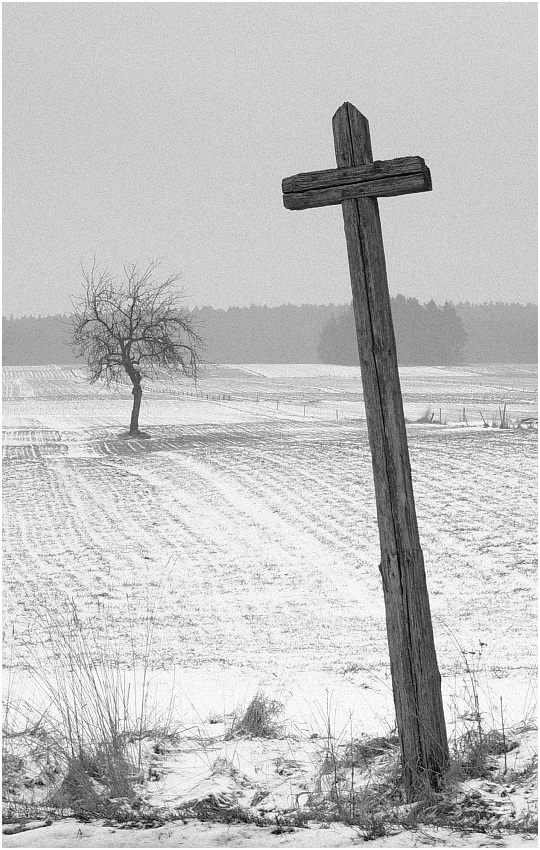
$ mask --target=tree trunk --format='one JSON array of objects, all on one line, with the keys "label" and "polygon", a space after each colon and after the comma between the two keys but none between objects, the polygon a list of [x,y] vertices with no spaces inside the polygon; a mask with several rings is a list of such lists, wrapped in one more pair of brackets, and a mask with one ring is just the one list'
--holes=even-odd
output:
[{"label": "tree trunk", "polygon": [[130,435],[136,435],[140,432],[138,426],[140,409],[142,397],[142,392],[140,376],[136,378],[131,377],[134,385],[132,392],[134,397],[129,432]]}]

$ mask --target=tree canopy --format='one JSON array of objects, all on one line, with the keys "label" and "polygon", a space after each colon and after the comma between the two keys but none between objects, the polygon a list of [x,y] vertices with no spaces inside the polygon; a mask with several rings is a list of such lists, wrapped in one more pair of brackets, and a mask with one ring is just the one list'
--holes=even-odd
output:
[{"label": "tree canopy", "polygon": [[72,333],[71,342],[77,355],[84,358],[88,366],[90,381],[104,380],[108,384],[120,381],[126,373],[133,385],[134,402],[129,434],[138,434],[138,418],[142,393],[141,380],[156,375],[160,369],[178,369],[187,374],[196,375],[202,341],[196,330],[192,314],[183,305],[183,291],[175,289],[180,276],[174,274],[161,281],[156,279],[157,262],[153,261],[142,271],[136,264],[124,264],[124,278],[119,280],[106,270],[100,271],[95,261],[90,269],[82,268],[84,294],[74,301],[74,312],[71,319]]}]

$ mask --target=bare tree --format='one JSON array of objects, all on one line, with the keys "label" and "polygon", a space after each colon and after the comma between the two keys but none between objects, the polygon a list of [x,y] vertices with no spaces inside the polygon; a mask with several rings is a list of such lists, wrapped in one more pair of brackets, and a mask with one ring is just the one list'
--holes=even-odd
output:
[{"label": "bare tree", "polygon": [[154,276],[159,263],[153,260],[142,272],[136,264],[124,264],[125,279],[119,281],[106,270],[100,272],[95,261],[89,271],[82,267],[85,290],[84,295],[74,301],[71,331],[71,342],[77,354],[86,360],[89,370],[91,384],[101,379],[109,386],[127,374],[133,386],[133,404],[129,432],[132,437],[140,434],[138,425],[142,394],[142,380],[156,375],[160,367],[174,368],[195,377],[200,361],[199,353],[202,347],[202,340],[196,331],[193,316],[182,304],[183,291],[174,289],[180,277],[177,273],[160,282]]}]

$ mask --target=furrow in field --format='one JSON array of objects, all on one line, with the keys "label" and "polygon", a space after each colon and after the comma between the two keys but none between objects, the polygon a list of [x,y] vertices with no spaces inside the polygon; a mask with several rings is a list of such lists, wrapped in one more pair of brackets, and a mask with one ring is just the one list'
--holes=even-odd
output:
[{"label": "furrow in field", "polygon": [[[217,464],[223,476],[228,470],[254,498],[264,489],[266,500],[288,525],[302,532],[321,546],[321,554],[325,551],[345,562],[350,573],[356,567],[368,573],[377,560],[378,546],[374,519],[365,503],[359,504],[354,492],[354,472],[350,472],[351,478],[334,475],[332,468],[325,468],[321,458],[317,466],[317,472],[313,472],[313,462],[308,459],[309,449],[302,461],[303,452],[295,451],[293,447],[278,448],[276,444],[274,451],[265,448],[260,454],[253,451],[240,456],[236,465],[234,459],[217,459]],[[320,455],[327,453],[328,449],[320,447]]]},{"label": "furrow in field", "polygon": [[[169,650],[199,657],[201,641],[212,658],[222,645],[237,653],[246,651],[246,628],[266,631],[266,645],[284,653],[293,644],[297,652],[307,647],[317,653],[317,642],[327,643],[330,623],[338,623],[334,582],[325,581],[335,564],[335,556],[322,550],[267,506],[263,489],[257,498],[212,468],[182,457],[161,458],[158,485],[150,479],[140,481],[140,454],[135,475],[121,466],[112,470],[92,463],[62,462],[41,488],[55,515],[61,517],[61,529],[54,522],[55,546],[45,538],[38,543],[22,511],[17,546],[26,554],[41,550],[39,562],[31,560],[38,581],[50,591],[55,582],[78,599],[94,598],[115,582],[130,593],[136,605],[147,591],[149,572],[140,569],[140,546],[155,555],[153,577],[157,584],[163,578],[164,556],[175,555],[165,599],[160,604],[160,621]],[[359,617],[356,609],[347,615],[347,605],[354,608],[354,600],[348,599],[339,612],[340,634],[335,635],[336,645],[347,643],[347,623]],[[61,576],[51,568],[50,558],[62,566]],[[253,631],[253,644],[257,653],[260,647]],[[318,611],[308,600],[318,597]],[[172,629],[181,640],[166,635]]]},{"label": "furrow in field", "polygon": [[[494,666],[508,664],[511,657],[507,636],[515,627],[516,621],[530,621],[532,630],[536,549],[530,526],[534,510],[536,478],[531,462],[535,449],[530,435],[515,434],[513,440],[504,435],[477,432],[440,442],[427,435],[412,442],[411,450],[419,524],[434,615],[446,624],[459,623],[460,638],[466,649],[477,648],[479,640],[489,643],[489,662]],[[518,663],[520,651],[516,650],[512,662]],[[478,620],[478,605],[482,610],[482,619]]]},{"label": "furrow in field", "polygon": [[[188,481],[189,486],[195,485],[195,490],[205,506],[207,517],[212,520],[212,535],[224,533],[228,542],[229,557],[227,563],[221,563],[216,579],[230,583],[224,593],[236,597],[232,606],[238,613],[245,609],[245,605],[258,607],[258,618],[276,616],[276,599],[271,596],[278,590],[281,595],[281,603],[286,602],[288,607],[296,600],[319,594],[318,608],[321,618],[321,608],[341,606],[343,619],[347,619],[346,608],[353,609],[352,616],[358,617],[358,601],[349,590],[345,598],[336,592],[335,572],[340,563],[334,551],[322,549],[319,542],[299,529],[298,522],[289,523],[270,505],[264,492],[257,493],[247,490],[229,468],[224,475],[211,464],[190,460],[190,471],[195,477]],[[283,630],[290,633],[290,623],[283,623]],[[246,604],[246,593],[252,598]],[[297,640],[306,641],[299,634]]]},{"label": "furrow in field", "polygon": [[[377,565],[379,555],[370,459],[365,436],[356,423],[288,415],[286,403],[301,398],[308,384],[317,383],[322,400],[333,404],[349,397],[351,384],[346,377],[316,380],[268,378],[250,387],[238,377],[238,387],[251,400],[227,404],[195,399],[145,398],[143,429],[148,421],[151,440],[127,441],[117,438],[129,419],[129,398],[77,393],[57,369],[35,370],[16,378],[41,396],[7,400],[3,413],[9,429],[4,466],[4,577],[10,600],[9,618],[29,646],[38,642],[35,597],[53,611],[63,591],[78,602],[89,619],[106,606],[112,614],[117,643],[124,654],[143,653],[148,605],[157,604],[152,663],[235,663],[275,669],[275,665],[342,667],[349,663],[373,667],[387,664],[383,604]],[[534,616],[530,601],[534,584],[535,434],[413,426],[408,430],[420,531],[425,557],[441,667],[447,671],[460,659],[441,620],[451,623],[465,649],[477,648],[479,638],[488,643],[488,664],[502,669],[534,662]],[[419,400],[440,391],[435,383],[420,385],[410,369],[410,392]],[[456,405],[464,377],[460,374],[440,388]],[[253,399],[256,388],[281,401],[279,412]]]}]

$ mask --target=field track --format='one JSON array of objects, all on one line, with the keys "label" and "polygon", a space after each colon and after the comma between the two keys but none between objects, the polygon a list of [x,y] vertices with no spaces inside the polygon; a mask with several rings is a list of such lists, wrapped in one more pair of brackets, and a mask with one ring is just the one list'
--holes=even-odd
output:
[{"label": "field track", "polygon": [[[101,605],[113,613],[112,626],[130,661],[133,634],[143,653],[148,606],[156,605],[152,663],[156,666],[217,664],[340,670],[352,665],[367,671],[386,667],[387,655],[370,456],[365,424],[353,418],[330,419],[323,404],[309,419],[260,405],[154,393],[145,397],[141,423],[152,439],[122,440],[118,435],[125,427],[131,398],[126,390],[113,397],[82,384],[76,372],[36,369],[42,391],[30,393],[21,378],[4,377],[4,543],[5,629],[13,628],[16,643],[26,649],[41,646],[38,604],[61,605],[66,593],[90,619]],[[466,650],[486,642],[485,663],[498,676],[535,665],[534,635],[536,434],[521,430],[411,426],[409,440],[419,521],[441,669],[449,675],[459,661],[449,627]]]}]

